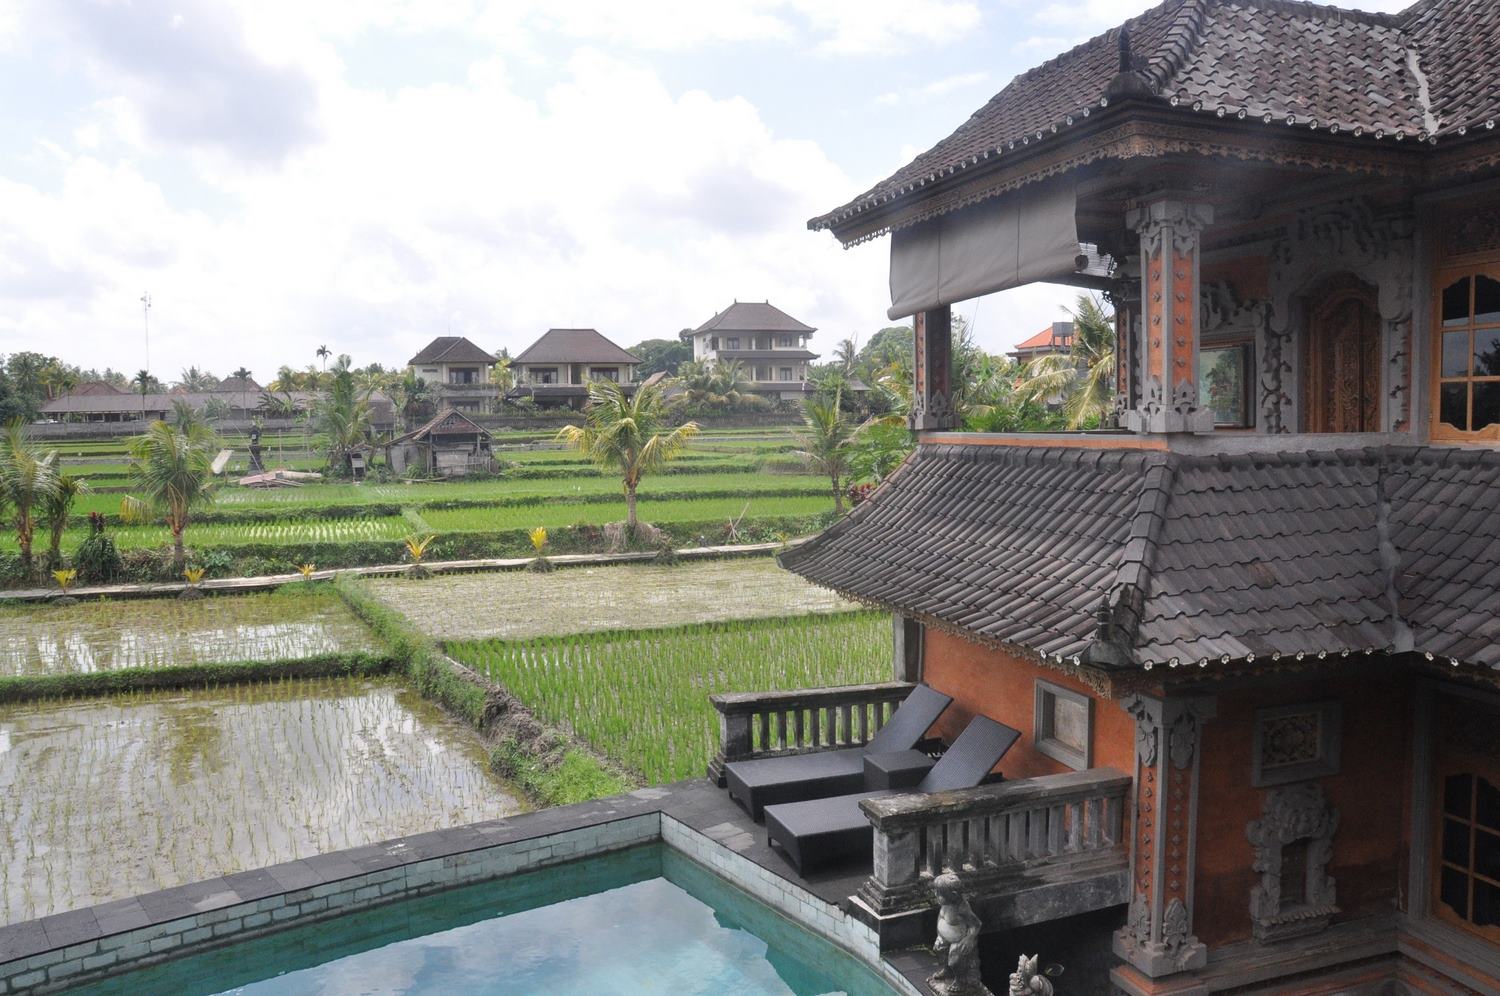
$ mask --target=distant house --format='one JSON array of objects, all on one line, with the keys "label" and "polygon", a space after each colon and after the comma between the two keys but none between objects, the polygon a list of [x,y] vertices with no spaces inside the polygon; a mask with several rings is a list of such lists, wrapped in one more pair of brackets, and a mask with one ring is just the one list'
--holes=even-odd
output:
[{"label": "distant house", "polygon": [[433,340],[407,362],[409,369],[434,388],[436,405],[440,408],[451,408],[462,412],[479,413],[491,411],[501,392],[491,381],[491,372],[498,361],[494,356],[462,336],[440,336]]},{"label": "distant house", "polygon": [[421,427],[394,438],[384,446],[387,463],[393,473],[401,474],[414,466],[429,476],[463,476],[469,473],[493,469],[492,435],[460,411],[447,407]]},{"label": "distant house", "polygon": [[1018,363],[1023,364],[1042,356],[1071,353],[1074,328],[1072,321],[1053,322],[1053,324],[1019,343],[1007,354]]},{"label": "distant house", "polygon": [[710,367],[722,362],[736,361],[744,368],[748,390],[771,399],[800,400],[812,389],[808,382],[809,363],[819,355],[808,351],[807,344],[815,329],[799,321],[767,302],[737,302],[694,329],[682,331],[681,338],[692,345],[694,360]]},{"label": "distant house", "polygon": [[[88,382],[45,404],[40,412],[45,419],[73,422],[113,423],[169,419],[177,403],[184,403],[199,411],[212,406],[222,418],[241,422],[267,415],[263,389],[252,380],[229,378],[212,392],[159,392],[144,394],[120,390],[101,382]],[[369,396],[373,428],[379,432],[390,431],[395,425],[395,406],[386,394],[375,392]],[[277,397],[288,401],[297,411],[309,411],[318,399],[317,391],[277,392]]]},{"label": "distant house", "polygon": [[633,388],[634,370],[642,360],[591,328],[552,328],[513,359],[512,368],[515,374],[515,386],[508,396],[513,398],[530,397],[539,405],[581,407],[587,397],[587,384],[591,381],[610,380]]}]

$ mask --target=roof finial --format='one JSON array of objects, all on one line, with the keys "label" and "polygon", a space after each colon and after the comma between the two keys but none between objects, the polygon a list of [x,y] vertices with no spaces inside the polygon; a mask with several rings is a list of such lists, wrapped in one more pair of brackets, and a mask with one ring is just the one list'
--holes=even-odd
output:
[{"label": "roof finial", "polygon": [[1129,30],[1128,25],[1121,27],[1118,40],[1119,52],[1119,73],[1125,73],[1132,70],[1132,56]]},{"label": "roof finial", "polygon": [[1106,89],[1106,97],[1111,99],[1123,97],[1148,97],[1153,96],[1152,88],[1145,78],[1133,68],[1134,60],[1128,26],[1121,26],[1118,34],[1119,64],[1118,71]]}]

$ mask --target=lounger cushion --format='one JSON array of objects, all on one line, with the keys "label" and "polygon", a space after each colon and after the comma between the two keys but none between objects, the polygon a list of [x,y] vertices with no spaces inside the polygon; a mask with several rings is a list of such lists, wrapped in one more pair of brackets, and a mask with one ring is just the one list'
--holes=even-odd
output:
[{"label": "lounger cushion", "polygon": [[757,820],[761,819],[765,806],[806,800],[858,791],[863,785],[863,748],[853,748],[792,756],[735,762],[725,766],[725,776],[729,795]]},{"label": "lounger cushion", "polygon": [[761,820],[765,806],[820,798],[859,791],[863,786],[863,754],[894,752],[914,747],[951,701],[951,697],[919,683],[893,713],[887,723],[862,747],[735,762],[725,765],[725,780],[730,796],[757,820]]},{"label": "lounger cushion", "polygon": [[[805,869],[834,861],[869,857],[874,831],[859,804],[865,799],[900,794],[893,791],[867,792],[768,806],[764,812],[769,844],[780,847],[801,874]],[[982,716],[976,716],[918,786],[919,793],[978,786],[1020,736],[1019,731]]]}]

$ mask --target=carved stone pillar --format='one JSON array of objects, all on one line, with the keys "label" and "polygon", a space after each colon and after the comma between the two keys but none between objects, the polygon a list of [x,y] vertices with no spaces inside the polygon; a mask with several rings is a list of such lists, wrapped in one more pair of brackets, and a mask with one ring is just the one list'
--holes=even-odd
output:
[{"label": "carved stone pillar", "polygon": [[916,431],[954,429],[958,424],[958,417],[952,405],[952,339],[950,306],[943,306],[914,315],[914,374],[912,403],[909,421],[911,428]]},{"label": "carved stone pillar", "polygon": [[1126,220],[1140,234],[1140,262],[1143,318],[1138,349],[1142,373],[1141,396],[1135,407],[1124,413],[1123,425],[1136,432],[1212,432],[1213,412],[1200,408],[1197,378],[1199,339],[1199,261],[1202,230],[1214,220],[1212,206],[1173,199],[1158,199],[1133,209]]},{"label": "carved stone pillar", "polygon": [[1138,695],[1121,701],[1122,706],[1136,719],[1135,815],[1131,830],[1131,899],[1127,925],[1115,933],[1114,952],[1142,974],[1153,979],[1204,967],[1207,949],[1193,934],[1193,884],[1195,872],[1201,725],[1216,713],[1213,698],[1158,698]]},{"label": "carved stone pillar", "polygon": [[1117,424],[1123,424],[1125,413],[1137,407],[1141,396],[1140,382],[1142,369],[1139,354],[1141,315],[1140,281],[1133,271],[1133,261],[1121,265],[1121,279],[1105,291],[1105,297],[1114,310],[1116,326],[1116,382],[1115,415]]}]

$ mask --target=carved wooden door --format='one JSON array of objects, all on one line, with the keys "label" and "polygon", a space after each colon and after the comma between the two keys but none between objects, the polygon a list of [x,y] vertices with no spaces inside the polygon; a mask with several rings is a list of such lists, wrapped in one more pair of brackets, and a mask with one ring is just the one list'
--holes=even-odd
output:
[{"label": "carved wooden door", "polygon": [[1304,392],[1305,432],[1380,432],[1380,322],[1375,289],[1356,280],[1342,279],[1331,283],[1308,299],[1309,317],[1304,355]]}]

